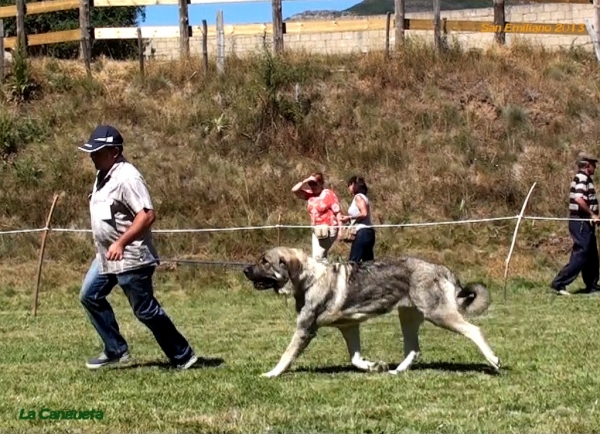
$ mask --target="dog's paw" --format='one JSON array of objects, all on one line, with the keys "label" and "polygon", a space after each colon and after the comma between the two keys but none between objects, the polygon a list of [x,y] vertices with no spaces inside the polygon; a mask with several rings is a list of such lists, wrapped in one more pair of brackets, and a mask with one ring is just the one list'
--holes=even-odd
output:
[{"label": "dog's paw", "polygon": [[271,371],[270,372],[264,373],[260,375],[261,377],[266,378],[274,378],[278,376],[279,374],[275,372]]},{"label": "dog's paw", "polygon": [[370,372],[384,372],[389,371],[389,367],[388,364],[382,361],[376,361],[370,366],[369,371]]},{"label": "dog's paw", "polygon": [[500,372],[500,371],[502,367],[502,363],[500,358],[496,358],[496,362],[494,367],[493,367],[496,372]]}]

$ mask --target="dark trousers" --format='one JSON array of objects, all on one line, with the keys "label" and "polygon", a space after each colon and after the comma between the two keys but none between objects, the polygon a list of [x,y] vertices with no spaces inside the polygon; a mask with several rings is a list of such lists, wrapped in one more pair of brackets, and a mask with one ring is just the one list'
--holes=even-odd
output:
[{"label": "dark trousers", "polygon": [[570,258],[569,263],[563,267],[552,282],[552,287],[556,289],[560,289],[567,286],[575,280],[581,271],[583,281],[588,289],[594,288],[598,285],[599,275],[599,261],[595,227],[587,221],[569,221],[569,231],[574,243]]},{"label": "dark trousers", "polygon": [[151,266],[116,275],[112,274],[100,275],[97,260],[94,260],[84,280],[80,295],[80,301],[86,311],[89,318],[105,345],[104,353],[110,357],[116,357],[121,355],[129,349],[127,343],[121,334],[112,308],[107,300],[107,296],[117,284],[122,288],[130,304],[137,319],[145,325],[153,334],[158,344],[172,363],[178,364],[187,362],[193,353],[192,349],[186,339],[181,335],[154,296],[152,278],[155,268]]},{"label": "dark trousers", "polygon": [[370,261],[374,260],[375,231],[371,228],[361,228],[356,232],[356,236],[351,246],[349,260],[353,262]]}]

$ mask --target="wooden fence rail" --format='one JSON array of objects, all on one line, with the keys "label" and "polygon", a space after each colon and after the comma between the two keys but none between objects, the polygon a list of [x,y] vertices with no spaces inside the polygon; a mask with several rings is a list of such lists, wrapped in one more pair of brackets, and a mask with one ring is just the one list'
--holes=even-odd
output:
[{"label": "wooden fence rail", "polygon": [[[495,42],[505,44],[505,33],[580,35],[590,35],[593,42],[600,41],[600,8],[597,4],[600,0],[593,0],[595,7],[594,25],[557,23],[511,22],[505,20],[505,0],[489,0],[494,10],[494,21],[449,20],[440,18],[439,0],[432,0],[434,8],[434,19],[405,19],[405,0],[395,0],[395,15],[391,17],[378,17],[359,19],[324,21],[320,20],[283,22],[281,3],[288,0],[52,0],[26,3],[22,0],[16,0],[16,5],[0,7],[0,18],[17,17],[17,21],[23,23],[24,16],[76,9],[80,9],[80,28],[25,36],[24,31],[16,37],[4,37],[4,48],[15,48],[18,36],[24,37],[27,46],[32,46],[77,41],[81,42],[82,55],[89,71],[92,41],[96,39],[139,39],[137,27],[93,28],[89,23],[90,8],[96,7],[171,5],[179,5],[179,26],[141,27],[140,31],[142,39],[171,38],[180,38],[180,56],[189,56],[189,37],[203,34],[203,27],[189,25],[188,6],[197,4],[236,3],[271,1],[273,9],[273,22],[268,24],[228,25],[223,24],[221,33],[217,32],[217,26],[207,26],[203,37],[232,36],[270,35],[273,40],[275,53],[283,52],[284,34],[300,34],[381,30],[386,31],[388,39],[391,25],[395,30],[396,49],[402,45],[406,31],[415,30],[435,32],[436,47],[441,48],[441,34],[452,32],[474,32],[495,33]],[[539,3],[590,4],[592,0],[532,0]]]}]

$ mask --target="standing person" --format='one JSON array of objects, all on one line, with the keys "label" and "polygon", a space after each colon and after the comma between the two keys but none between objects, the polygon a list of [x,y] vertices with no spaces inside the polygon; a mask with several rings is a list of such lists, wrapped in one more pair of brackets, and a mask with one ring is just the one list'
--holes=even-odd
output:
[{"label": "standing person", "polygon": [[580,152],[577,163],[578,171],[570,184],[569,205],[569,217],[573,219],[584,219],[579,221],[570,220],[568,226],[570,234],[573,240],[573,245],[569,263],[562,268],[550,285],[560,295],[572,295],[565,288],[574,281],[580,272],[586,288],[583,292],[592,293],[599,292],[598,282],[599,278],[599,261],[596,237],[596,225],[600,220],[598,215],[599,207],[594,184],[592,178],[598,161],[599,160]]},{"label": "standing person", "polygon": [[97,254],[84,280],[80,295],[80,300],[90,320],[104,343],[104,350],[99,357],[90,359],[86,365],[89,369],[96,369],[104,366],[127,361],[129,357],[128,345],[121,334],[113,310],[106,298],[117,284],[123,289],[136,317],[152,332],[157,342],[172,364],[181,369],[188,369],[198,360],[191,346],[179,332],[154,296],[152,277],[159,260],[153,242],[150,228],[155,219],[152,201],[144,179],[138,170],[123,157],[123,139],[118,130],[108,125],[100,125],[93,131],[89,141],[78,149],[90,154],[97,173],[90,200],[91,225]]},{"label": "standing person", "polygon": [[351,221],[356,231],[355,239],[352,242],[349,257],[349,261],[355,262],[370,261],[374,260],[375,230],[371,227],[372,223],[370,202],[367,195],[368,191],[368,187],[364,178],[355,176],[352,176],[347,183],[350,193],[353,197],[347,216],[342,215],[339,219],[343,222]]},{"label": "standing person", "polygon": [[307,208],[313,228],[312,239],[312,255],[314,259],[321,261],[326,261],[329,251],[337,239],[338,227],[340,223],[338,218],[340,214],[341,210],[338,198],[334,191],[324,187],[324,178],[322,173],[317,172],[293,186],[292,191],[297,197],[307,201]]}]

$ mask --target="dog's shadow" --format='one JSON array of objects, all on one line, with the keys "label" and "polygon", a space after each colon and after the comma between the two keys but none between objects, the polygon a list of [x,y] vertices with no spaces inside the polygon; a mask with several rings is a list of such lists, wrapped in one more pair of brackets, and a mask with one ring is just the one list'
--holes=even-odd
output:
[{"label": "dog's shadow", "polygon": [[[454,372],[469,373],[467,372],[483,373],[493,375],[499,375],[504,371],[510,371],[510,367],[502,366],[499,373],[490,366],[483,363],[470,363],[444,362],[417,362],[410,367],[409,371],[423,371],[427,370],[449,372]],[[336,366],[314,367],[299,367],[294,370],[296,372],[320,373],[327,374],[334,374],[354,372],[359,373],[368,373],[350,365],[334,365]],[[401,362],[388,364],[389,369],[393,369]]]},{"label": "dog's shadow", "polygon": [[[126,369],[149,368],[157,368],[163,370],[177,370],[179,369],[167,362],[161,361],[134,361],[124,366],[118,368],[119,370]],[[220,358],[207,358],[199,357],[197,362],[192,366],[188,369],[192,370],[195,369],[201,369],[214,367],[218,367],[224,363],[224,359]]]}]

